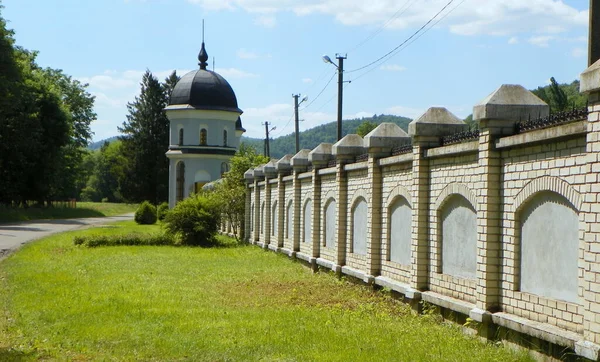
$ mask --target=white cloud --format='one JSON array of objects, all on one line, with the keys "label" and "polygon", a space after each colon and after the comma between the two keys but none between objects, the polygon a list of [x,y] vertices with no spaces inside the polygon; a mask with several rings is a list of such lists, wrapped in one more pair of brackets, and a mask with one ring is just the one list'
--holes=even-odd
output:
[{"label": "white cloud", "polygon": [[117,77],[114,77],[110,75],[98,75],[90,77],[82,77],[78,79],[83,83],[89,83],[90,88],[94,88],[103,90],[107,90],[130,87],[135,85],[136,83],[129,79]]},{"label": "white cloud", "polygon": [[302,81],[303,83],[310,84],[314,83],[314,80],[310,78],[303,78]]},{"label": "white cloud", "polygon": [[237,51],[237,54],[238,58],[243,59],[258,59],[259,57],[259,55],[258,54],[247,50],[242,48]]},{"label": "white cloud", "polygon": [[393,106],[386,109],[384,113],[398,116],[407,117],[413,119],[420,116],[424,113],[424,109],[420,109],[402,106],[398,105],[400,106]]},{"label": "white cloud", "polygon": [[396,64],[385,64],[380,67],[381,70],[388,71],[396,72],[405,71],[406,69],[407,68]]},{"label": "white cloud", "polygon": [[515,45],[513,44],[518,44],[519,42],[519,41],[518,37],[511,37],[508,42],[508,44]]},{"label": "white cloud", "polygon": [[587,49],[581,48],[580,47],[572,49],[571,54],[574,58],[579,58],[583,57],[587,55]]},{"label": "white cloud", "polygon": [[216,68],[215,71],[227,79],[228,78],[234,79],[249,78],[253,78],[258,77],[258,75],[253,73],[248,72],[235,68]]},{"label": "white cloud", "polygon": [[255,24],[266,28],[272,28],[276,26],[277,22],[276,17],[272,15],[263,15],[256,17],[254,21]]},{"label": "white cloud", "polygon": [[[556,34],[564,32],[573,27],[586,27],[588,22],[588,12],[578,10],[566,4],[561,0],[478,0],[469,2],[457,7],[453,4],[441,14],[446,17],[440,26],[448,27],[451,32],[462,35],[475,35],[480,34],[509,36],[522,33],[541,34]],[[340,23],[351,26],[370,25],[379,25],[390,19],[390,15],[396,10],[404,9],[403,15],[389,22],[387,27],[398,29],[419,27],[435,15],[447,2],[446,0],[431,0],[424,2],[417,2],[406,9],[406,0],[376,0],[372,1],[354,0],[306,0],[302,1],[282,0],[187,0],[209,10],[240,10],[265,16],[270,19],[263,19],[267,25],[273,23],[276,12],[293,12],[299,16],[314,14],[326,14],[332,16]]]},{"label": "white cloud", "polygon": [[542,36],[535,36],[531,37],[527,40],[530,44],[541,47],[547,47],[549,46],[549,42],[556,39],[554,36],[546,35]]}]

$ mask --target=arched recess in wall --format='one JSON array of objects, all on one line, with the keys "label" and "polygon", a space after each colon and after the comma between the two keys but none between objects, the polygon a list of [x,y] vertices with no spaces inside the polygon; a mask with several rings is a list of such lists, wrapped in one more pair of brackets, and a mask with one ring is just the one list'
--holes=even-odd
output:
[{"label": "arched recess in wall", "polygon": [[264,234],[265,222],[265,202],[263,201],[261,205],[261,209],[259,221],[260,223],[260,234],[262,235]]},{"label": "arched recess in wall", "polygon": [[210,182],[211,181],[211,177],[209,173],[204,170],[200,170],[195,173],[194,182],[194,192],[199,193],[203,186]]},{"label": "arched recess in wall", "polygon": [[292,238],[293,234],[293,201],[289,200],[287,204],[286,211],[285,223],[286,225],[286,233],[285,237],[289,239]]},{"label": "arched recess in wall", "polygon": [[477,214],[475,206],[477,204],[475,194],[463,184],[449,184],[440,194],[435,204],[438,217],[438,256],[438,265],[442,267],[439,272],[459,278],[476,279],[477,275]]},{"label": "arched recess in wall", "polygon": [[387,249],[386,260],[394,262],[403,265],[410,265],[412,245],[412,210],[411,197],[408,189],[402,186],[398,186],[391,191],[386,200],[388,220],[387,221]]},{"label": "arched recess in wall", "polygon": [[180,161],[177,163],[176,170],[176,200],[177,202],[182,201],[184,197],[185,183],[185,165],[184,161]]},{"label": "arched recess in wall", "polygon": [[251,203],[250,210],[250,231],[254,231],[254,203]]},{"label": "arched recess in wall", "polygon": [[225,128],[223,131],[223,146],[226,147],[228,146],[228,130]]},{"label": "arched recess in wall", "polygon": [[579,212],[581,205],[580,195],[567,183],[557,178],[545,176],[530,182],[515,198],[516,222],[518,259],[519,271],[516,285],[520,291],[545,297],[574,303],[578,303],[578,286],[579,224]]},{"label": "arched recess in wall", "polygon": [[368,217],[368,205],[364,193],[360,192],[355,195],[351,210],[351,229],[350,227],[351,235],[351,253],[361,255],[366,255],[367,251],[367,239]]},{"label": "arched recess in wall", "polygon": [[303,206],[302,217],[303,232],[302,233],[302,242],[307,243],[307,244],[312,243],[312,198],[306,198]]},{"label": "arched recess in wall", "polygon": [[278,233],[278,206],[277,201],[274,201],[272,206],[271,215],[272,216],[271,221],[271,225],[272,233],[271,235],[276,237]]},{"label": "arched recess in wall", "polygon": [[202,128],[200,131],[200,140],[199,144],[203,146],[206,145],[207,145],[207,130],[206,128]]},{"label": "arched recess in wall", "polygon": [[323,215],[323,229],[324,233],[323,238],[323,246],[330,248],[335,247],[337,234],[337,204],[335,198],[328,194],[326,196],[326,200]]}]

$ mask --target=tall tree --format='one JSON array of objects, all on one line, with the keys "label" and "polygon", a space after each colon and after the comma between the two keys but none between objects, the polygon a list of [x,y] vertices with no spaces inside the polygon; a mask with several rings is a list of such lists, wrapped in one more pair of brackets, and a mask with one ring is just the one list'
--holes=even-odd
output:
[{"label": "tall tree", "polygon": [[129,159],[128,165],[121,186],[123,197],[127,200],[139,202],[147,200],[157,204],[168,199],[168,160],[165,154],[169,144],[169,122],[163,109],[167,106],[170,93],[178,79],[174,71],[163,85],[148,69],[142,78],[140,95],[132,102],[127,105],[129,113],[127,119],[119,129],[123,136],[123,150]]}]

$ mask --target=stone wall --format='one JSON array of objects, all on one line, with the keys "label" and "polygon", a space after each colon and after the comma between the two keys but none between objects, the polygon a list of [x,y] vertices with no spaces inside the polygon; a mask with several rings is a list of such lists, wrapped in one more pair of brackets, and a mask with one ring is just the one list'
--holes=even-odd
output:
[{"label": "stone wall", "polygon": [[[590,67],[589,82],[582,78],[582,89],[590,93],[591,104],[586,119],[570,118],[518,133],[515,124],[534,115],[546,116],[550,113],[547,105],[521,86],[503,85],[474,108],[474,118],[479,124],[479,132],[468,133],[464,123],[444,108],[432,108],[409,125],[409,135],[393,124],[382,124],[366,136],[348,135],[334,145],[323,144],[312,150],[303,150],[247,172],[248,189],[246,234],[250,242],[362,280],[366,283],[387,287],[400,293],[410,302],[426,301],[479,322],[482,335],[493,338],[498,330],[507,330],[529,335],[537,340],[572,349],[579,355],[597,360],[600,346],[600,183],[597,174],[600,169],[600,64]],[[449,142],[445,135],[462,134],[458,142]],[[275,232],[270,224],[279,223]]]}]

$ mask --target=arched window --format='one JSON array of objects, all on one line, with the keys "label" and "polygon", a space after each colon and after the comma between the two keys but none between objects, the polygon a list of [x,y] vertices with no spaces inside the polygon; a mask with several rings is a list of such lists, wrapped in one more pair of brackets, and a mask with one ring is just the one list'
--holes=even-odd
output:
[{"label": "arched window", "polygon": [[185,173],[185,165],[183,161],[181,161],[177,164],[176,181],[176,201],[178,202],[184,199],[184,195]]},{"label": "arched window", "polygon": [[221,165],[221,177],[223,177],[226,172],[229,172],[230,168],[229,164],[225,162],[224,161]]},{"label": "arched window", "polygon": [[207,143],[207,130],[203,128],[200,132],[200,145],[206,145]]},{"label": "arched window", "polygon": [[292,218],[293,208],[293,204],[291,200],[288,203],[286,214],[286,226],[287,224],[286,233],[286,238],[290,239],[293,235],[293,222]]},{"label": "arched window", "polygon": [[184,139],[184,131],[182,127],[180,130],[179,128],[179,136],[178,145],[181,146],[183,145]]},{"label": "arched window", "polygon": [[228,134],[227,130],[224,130],[223,133],[223,146],[225,146],[225,148],[228,144]]}]

